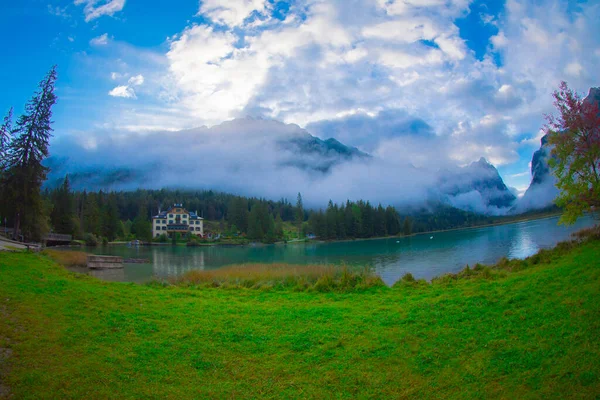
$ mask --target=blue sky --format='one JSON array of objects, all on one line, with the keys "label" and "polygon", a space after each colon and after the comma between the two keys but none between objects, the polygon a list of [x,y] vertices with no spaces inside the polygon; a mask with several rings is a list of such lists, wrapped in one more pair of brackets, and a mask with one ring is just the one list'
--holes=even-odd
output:
[{"label": "blue sky", "polygon": [[372,0],[296,0],[291,2],[267,0],[179,0],[175,2],[148,0],[23,0],[3,5],[0,15],[0,41],[4,62],[0,63],[0,109],[3,113],[12,105],[18,114],[51,64],[58,64],[59,78],[57,89],[59,100],[54,115],[56,140],[72,140],[90,147],[99,136],[131,137],[153,131],[173,131],[218,123],[240,117],[253,116],[297,124],[317,135],[331,136],[381,157],[404,157],[412,146],[423,149],[422,154],[410,154],[412,163],[435,164],[440,155],[459,166],[484,157],[497,166],[507,184],[524,191],[530,179],[528,163],[539,142],[544,113],[552,112],[551,93],[563,79],[581,93],[600,84],[600,3],[565,1]]}]

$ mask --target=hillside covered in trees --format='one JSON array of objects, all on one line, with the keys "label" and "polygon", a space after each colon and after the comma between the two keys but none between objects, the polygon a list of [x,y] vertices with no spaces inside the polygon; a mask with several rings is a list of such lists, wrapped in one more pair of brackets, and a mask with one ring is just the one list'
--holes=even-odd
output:
[{"label": "hillside covered in trees", "polygon": [[300,193],[293,204],[285,198],[276,201],[252,197],[246,197],[209,190],[198,191],[184,190],[139,190],[127,192],[89,192],[71,191],[67,176],[62,185],[56,189],[43,191],[42,196],[49,211],[49,225],[54,232],[68,234],[78,239],[91,238],[91,242],[138,239],[151,242],[151,217],[174,203],[180,203],[190,211],[195,211],[206,220],[206,231],[214,236],[238,238],[269,243],[278,241],[309,237],[324,240],[335,240],[392,236],[489,224],[508,219],[475,214],[447,206],[427,205],[418,210],[398,210],[392,206],[373,205],[368,201],[361,200],[337,204],[330,201],[326,208],[318,210],[304,208]]}]

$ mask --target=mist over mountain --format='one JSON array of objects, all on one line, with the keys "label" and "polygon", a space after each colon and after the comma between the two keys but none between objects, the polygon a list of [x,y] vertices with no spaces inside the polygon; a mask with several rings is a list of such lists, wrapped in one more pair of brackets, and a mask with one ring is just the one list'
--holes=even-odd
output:
[{"label": "mist over mountain", "polygon": [[505,214],[507,210],[512,206],[516,199],[515,195],[508,189],[495,167],[489,163],[483,157],[478,161],[473,163],[463,168],[459,168],[443,171],[440,178],[439,185],[440,191],[448,196],[448,204],[460,209],[485,214],[498,215]]},{"label": "mist over mountain", "polygon": [[322,207],[331,199],[337,202],[362,199],[400,206],[417,206],[426,202],[445,204],[465,210],[494,215],[505,213],[515,199],[505,185],[494,166],[482,159],[462,169],[449,161],[431,160],[431,167],[414,167],[409,156],[430,142],[415,142],[414,136],[403,142],[394,141],[402,150],[391,155],[379,149],[372,155],[332,138],[323,140],[296,125],[270,120],[246,118],[229,121],[209,128],[205,127],[181,131],[120,135],[101,133],[83,138],[68,135],[57,139],[52,146],[52,155],[46,163],[51,169],[47,184],[54,187],[68,174],[74,189],[101,190],[127,190],[139,188],[157,189],[165,187],[174,188],[211,189],[260,197],[293,199],[298,192],[302,193],[308,206]]},{"label": "mist over mountain", "polygon": [[514,212],[520,213],[525,211],[544,208],[552,205],[559,192],[555,185],[556,183],[556,178],[551,172],[548,163],[551,156],[551,147],[548,143],[548,135],[544,135],[541,139],[541,147],[533,155],[531,165],[531,171],[532,179],[530,185],[525,193],[516,206]]},{"label": "mist over mountain", "polygon": [[[531,210],[544,208],[552,205],[559,192],[555,185],[557,181],[555,176],[551,172],[548,162],[551,157],[552,146],[548,142],[548,135],[544,135],[541,139],[541,147],[533,155],[531,163],[531,171],[532,179],[530,185],[525,193],[515,206],[513,212],[519,213]],[[594,87],[590,89],[584,101],[590,103],[596,103],[600,105],[600,87]]]}]

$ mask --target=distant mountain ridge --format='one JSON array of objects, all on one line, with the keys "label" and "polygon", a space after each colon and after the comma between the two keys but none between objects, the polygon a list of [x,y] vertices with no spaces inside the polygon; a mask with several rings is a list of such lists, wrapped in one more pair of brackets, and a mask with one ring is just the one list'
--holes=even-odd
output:
[{"label": "distant mountain ridge", "polygon": [[485,213],[502,212],[499,210],[511,207],[516,199],[515,195],[508,189],[497,170],[493,165],[488,162],[485,158],[481,157],[478,161],[457,170],[443,172],[439,180],[439,186],[441,191],[449,197],[449,202],[452,206],[469,211],[474,211],[483,212],[482,206],[489,208]]},{"label": "distant mountain ridge", "polygon": [[361,151],[355,147],[350,147],[345,145],[333,138],[323,140],[310,134],[306,131],[302,131],[290,138],[281,139],[276,142],[281,149],[287,150],[297,155],[308,156],[311,158],[299,157],[293,158],[281,165],[292,166],[305,170],[314,170],[319,172],[326,173],[334,166],[347,161],[358,159],[368,160],[372,156]]},{"label": "distant mountain ridge", "polygon": [[[169,133],[153,133],[138,136],[124,147],[118,137],[103,136],[95,139],[93,146],[73,142],[57,146],[56,154],[48,159],[46,165],[51,169],[46,186],[55,187],[68,174],[73,188],[80,190],[129,190],[138,188],[159,189],[165,187],[210,188],[234,193],[239,192],[240,183],[234,180],[243,181],[244,187],[259,187],[257,179],[275,185],[294,185],[296,179],[319,182],[332,174],[352,174],[358,171],[367,171],[378,161],[375,157],[352,146],[348,146],[333,138],[322,140],[296,125],[270,120],[247,118],[229,121],[210,128],[205,127]],[[395,173],[426,175],[438,184],[431,183],[430,197],[423,191],[423,202],[438,202],[467,211],[488,214],[498,214],[514,203],[515,197],[507,188],[495,167],[483,158],[465,167],[439,171],[420,170],[409,164],[406,169]],[[389,173],[393,175],[396,171],[376,169],[377,173]],[[400,194],[411,187],[399,187],[395,190]],[[351,163],[357,168],[344,169],[344,166]],[[342,187],[335,180],[328,183]],[[363,198],[368,199],[371,194],[366,192]],[[377,182],[378,175],[371,178]],[[221,153],[212,154],[215,149]],[[395,188],[388,186],[392,193]]]}]

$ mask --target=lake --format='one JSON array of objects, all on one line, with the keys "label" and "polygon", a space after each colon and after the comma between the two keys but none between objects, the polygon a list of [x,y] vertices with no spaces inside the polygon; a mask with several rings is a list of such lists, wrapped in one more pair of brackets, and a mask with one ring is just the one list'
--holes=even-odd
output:
[{"label": "lake", "polygon": [[493,264],[503,257],[514,258],[524,258],[536,253],[539,249],[552,247],[557,243],[568,239],[573,232],[595,224],[591,217],[581,218],[575,225],[567,227],[557,225],[558,217],[541,219],[496,226],[466,229],[418,235],[409,237],[339,242],[307,243],[229,247],[219,246],[205,247],[159,246],[137,247],[116,246],[87,249],[90,253],[147,259],[150,263],[140,264],[126,264],[123,270],[88,271],[92,275],[105,280],[143,283],[155,277],[160,278],[176,276],[193,269],[213,269],[232,264],[255,263],[327,264],[370,265],[390,285],[409,272],[417,278],[429,279],[447,273],[459,272],[467,264],[472,265],[476,263]]}]

